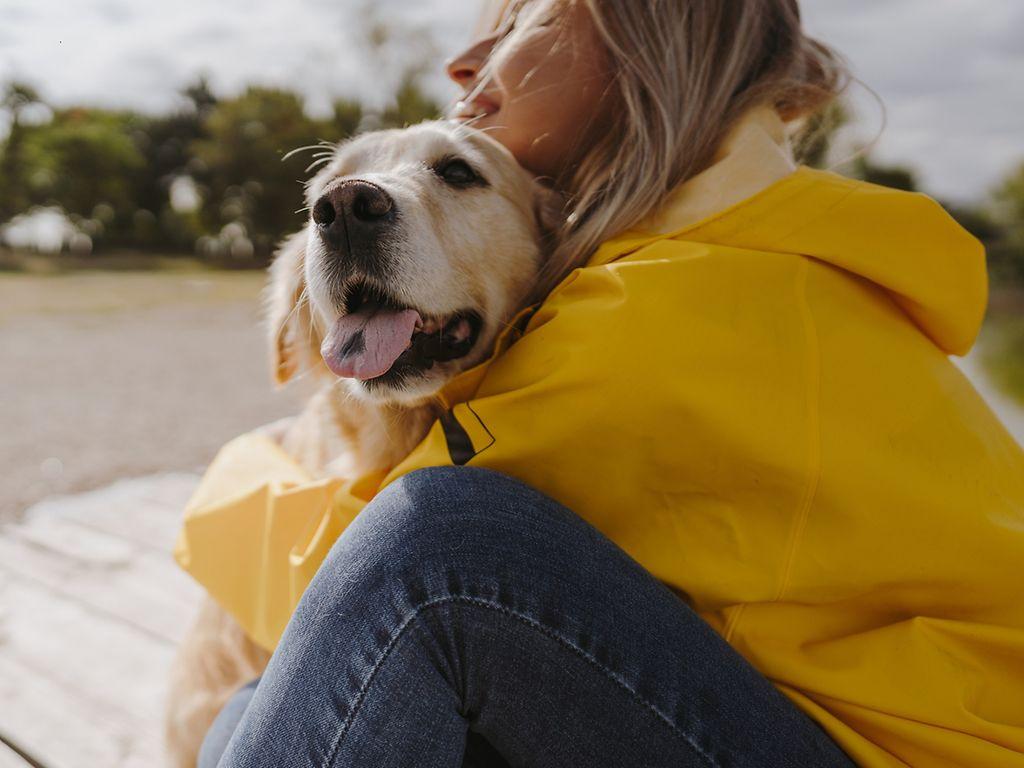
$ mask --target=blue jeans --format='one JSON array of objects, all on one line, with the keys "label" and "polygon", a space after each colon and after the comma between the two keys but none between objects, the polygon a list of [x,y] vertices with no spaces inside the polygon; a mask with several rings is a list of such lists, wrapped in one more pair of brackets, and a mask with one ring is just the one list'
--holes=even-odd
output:
[{"label": "blue jeans", "polygon": [[508,477],[480,469],[462,467],[419,470],[391,484],[374,499],[341,536],[304,595],[263,677],[231,701],[207,737],[199,768],[368,766],[375,768],[456,768],[460,766],[601,767],[634,766],[825,767],[854,765],[827,735],[759,674],[681,600],[588,523],[542,494]]}]

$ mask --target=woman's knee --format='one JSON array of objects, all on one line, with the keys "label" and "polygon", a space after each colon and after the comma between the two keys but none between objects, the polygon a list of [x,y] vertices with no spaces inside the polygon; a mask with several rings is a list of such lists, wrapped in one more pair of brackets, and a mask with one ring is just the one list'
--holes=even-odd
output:
[{"label": "woman's knee", "polygon": [[351,572],[353,553],[380,573],[381,569],[413,570],[440,565],[450,570],[465,560],[478,565],[482,559],[495,566],[512,567],[511,560],[533,548],[556,549],[565,536],[586,524],[543,494],[515,479],[493,471],[469,467],[438,467],[417,470],[396,480],[381,491],[359,515],[339,542],[335,554],[346,561],[338,565]]},{"label": "woman's knee", "polygon": [[492,595],[519,574],[533,573],[537,561],[553,561],[559,548],[540,520],[570,514],[536,491],[509,477],[486,470],[461,467],[422,469],[405,476],[388,485],[360,513],[339,538],[307,590],[298,611],[307,624],[303,632],[309,637],[311,626],[333,622],[340,616],[346,621],[364,620],[367,615],[389,627],[428,604],[457,595]]},{"label": "woman's knee", "polygon": [[417,470],[397,479],[382,490],[363,511],[373,530],[387,531],[399,541],[412,546],[424,538],[431,539],[440,531],[453,530],[486,532],[497,526],[510,528],[534,516],[543,508],[556,506],[554,502],[518,480],[494,471],[471,467],[431,467]]}]

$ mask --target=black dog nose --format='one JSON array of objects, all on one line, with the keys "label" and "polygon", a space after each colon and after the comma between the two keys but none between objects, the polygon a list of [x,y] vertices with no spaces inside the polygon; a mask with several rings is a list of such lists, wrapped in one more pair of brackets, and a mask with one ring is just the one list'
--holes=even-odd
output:
[{"label": "black dog nose", "polygon": [[381,230],[395,219],[395,205],[390,195],[380,186],[364,180],[345,180],[327,190],[313,206],[312,218],[325,240],[335,249],[340,250],[367,244],[375,239]]}]

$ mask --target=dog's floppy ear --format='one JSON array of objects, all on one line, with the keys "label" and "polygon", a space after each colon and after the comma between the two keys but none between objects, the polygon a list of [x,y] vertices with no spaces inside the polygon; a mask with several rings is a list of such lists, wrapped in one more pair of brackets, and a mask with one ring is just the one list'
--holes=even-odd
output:
[{"label": "dog's floppy ear", "polygon": [[552,247],[565,223],[565,211],[566,199],[562,194],[544,185],[538,181],[534,181],[534,213],[542,242],[548,250]]},{"label": "dog's floppy ear", "polygon": [[287,238],[280,246],[269,269],[269,279],[265,294],[265,310],[269,336],[273,379],[279,385],[285,384],[299,372],[312,365],[319,350],[319,341],[314,328],[307,297],[304,273],[304,261],[307,236],[303,230]]}]

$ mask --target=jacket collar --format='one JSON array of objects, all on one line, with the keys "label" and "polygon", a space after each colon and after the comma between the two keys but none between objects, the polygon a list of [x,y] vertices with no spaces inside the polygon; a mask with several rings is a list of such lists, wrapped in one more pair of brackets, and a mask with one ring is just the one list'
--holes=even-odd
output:
[{"label": "jacket collar", "polygon": [[670,237],[750,198],[788,177],[797,170],[786,133],[785,125],[773,108],[761,107],[749,111],[728,134],[712,165],[680,185],[671,193],[662,207],[625,232],[602,245],[587,264],[593,266],[608,263],[652,242]]}]

